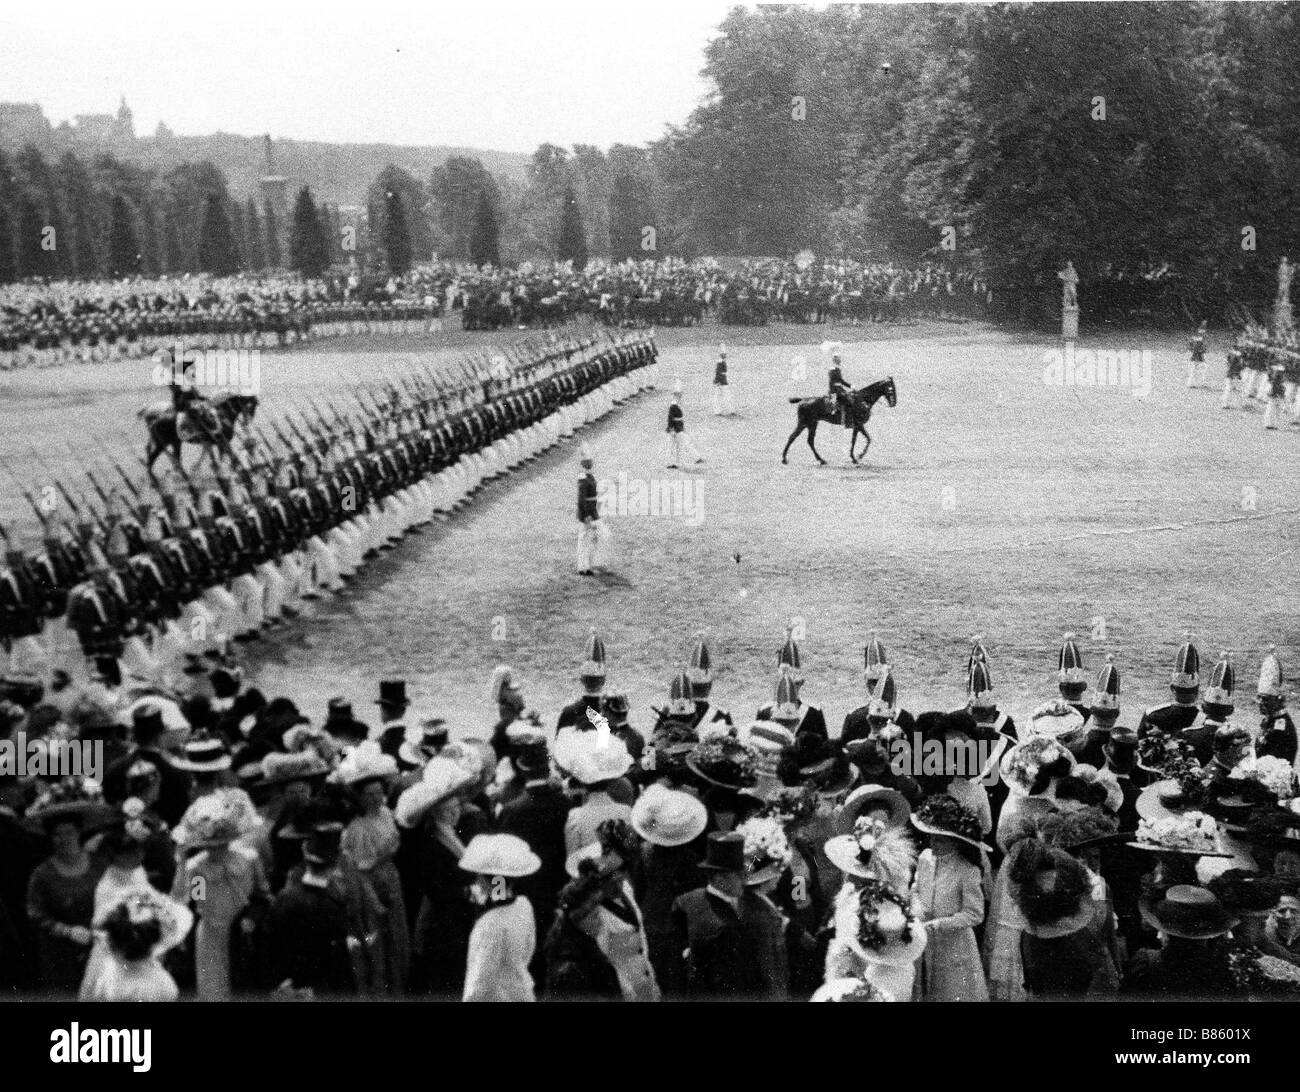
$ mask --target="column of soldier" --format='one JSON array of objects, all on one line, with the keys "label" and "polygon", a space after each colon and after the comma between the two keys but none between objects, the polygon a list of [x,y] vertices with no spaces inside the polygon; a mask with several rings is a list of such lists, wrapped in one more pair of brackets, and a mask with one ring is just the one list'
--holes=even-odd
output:
[{"label": "column of soldier", "polygon": [[[1249,410],[1256,402],[1264,404],[1263,427],[1272,431],[1283,425],[1300,425],[1300,339],[1294,332],[1278,333],[1258,325],[1249,325],[1238,337],[1227,355],[1227,366],[1220,406],[1224,409],[1238,407]],[[1204,367],[1205,323],[1191,340],[1192,363],[1189,368],[1188,387],[1200,384],[1199,370]]]},{"label": "column of soldier", "polygon": [[[509,665],[496,667],[481,727],[412,714],[403,679],[379,682],[375,725],[338,698],[322,723],[311,723],[288,698],[267,699],[223,669],[206,672],[179,720],[149,701],[138,705],[102,784],[1,785],[17,904],[8,908],[32,987],[98,999],[259,996],[452,996],[471,1000],[727,998],[893,1001],[1300,996],[1300,817],[1295,809],[1297,744],[1276,651],[1263,655],[1256,695],[1260,717],[1235,717],[1236,670],[1225,652],[1202,685],[1199,653],[1189,639],[1175,653],[1168,700],[1135,718],[1123,715],[1119,669],[1108,655],[1090,697],[1080,642],[1066,633],[1056,660],[1058,693],[1016,721],[1000,705],[984,638],[971,640],[965,700],[956,710],[906,711],[885,645],[874,632],[864,651],[864,700],[832,735],[825,714],[805,694],[805,660],[791,631],[777,652],[773,696],[750,717],[733,716],[714,699],[714,654],[700,633],[647,730],[634,728],[602,637],[592,629],[576,672],[582,692],[546,731]],[[80,902],[66,897],[71,874],[86,892]]]},{"label": "column of soldier", "polygon": [[[383,388],[356,390],[357,406],[286,414],[266,432],[252,427],[221,459],[209,448],[214,474],[203,484],[177,464],[175,480],[156,484],[157,498],[107,453],[103,460],[121,480],[123,491],[87,468],[87,480],[101,499],[101,508],[57,476],[40,499],[4,464],[43,529],[43,550],[29,554],[2,525],[6,567],[0,571],[0,672],[21,677],[83,679],[93,673],[116,685],[124,674],[145,685],[174,686],[188,665],[228,657],[231,641],[247,640],[299,612],[306,601],[336,592],[380,550],[389,548],[406,534],[462,506],[482,484],[524,463],[653,383],[656,352],[652,337],[627,335],[602,341],[585,336],[539,346],[496,369],[462,368],[466,383],[458,387],[432,373],[408,376]],[[60,517],[54,495],[73,518]]]}]

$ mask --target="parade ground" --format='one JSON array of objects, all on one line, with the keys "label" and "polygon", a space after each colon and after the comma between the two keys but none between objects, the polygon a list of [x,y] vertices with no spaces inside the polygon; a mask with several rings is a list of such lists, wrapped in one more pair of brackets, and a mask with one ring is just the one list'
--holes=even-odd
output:
[{"label": "parade ground", "polygon": [[[322,718],[327,698],[342,693],[367,718],[377,677],[405,675],[419,712],[446,715],[459,732],[484,735],[496,717],[486,689],[494,664],[508,662],[547,724],[577,691],[576,672],[589,626],[602,631],[611,659],[610,688],[630,694],[633,724],[647,729],[698,629],[708,633],[715,660],[715,701],[745,718],[769,698],[785,626],[795,625],[804,657],[805,697],[826,709],[833,726],[862,699],[862,645],[874,627],[890,652],[902,705],[915,711],[961,704],[969,636],[983,633],[1003,706],[1018,717],[1053,691],[1061,632],[1080,633],[1090,677],[1111,650],[1123,676],[1125,722],[1162,697],[1175,649],[1188,630],[1207,659],[1232,648],[1251,692],[1262,651],[1276,641],[1284,663],[1300,661],[1296,566],[1300,545],[1300,436],[1262,428],[1262,408],[1220,410],[1224,339],[1212,339],[1205,387],[1188,390],[1185,337],[1133,333],[1080,339],[1073,361],[1051,356],[1058,342],[971,324],[936,323],[909,327],[704,327],[659,331],[662,383],[526,467],[490,484],[454,516],[404,540],[337,596],[308,607],[311,614],[246,647],[247,669],[267,694],[294,693],[307,714]],[[33,483],[48,479],[32,451],[54,468],[98,458],[100,439],[135,472],[145,432],[135,412],[166,395],[153,385],[147,361],[10,372],[0,377],[0,454]],[[347,402],[349,388],[536,335],[456,333],[422,338],[337,339],[262,357],[260,424],[311,398]],[[796,415],[787,398],[824,393],[828,360],[819,343],[842,338],[845,377],[854,387],[893,375],[899,404],[877,403],[869,425],[873,446],[859,467],[848,462],[847,431],[822,423],[816,443],[828,466],[817,465],[802,436],[779,461]],[[591,445],[611,536],[602,573],[586,578],[574,572],[578,443]],[[680,377],[688,432],[705,461],[667,470],[664,426],[673,380]],[[720,338],[728,344],[735,415],[711,415],[711,381]],[[1084,350],[1124,350],[1133,367],[1089,380]],[[2,522],[30,533],[36,526],[10,479],[4,480]]]}]

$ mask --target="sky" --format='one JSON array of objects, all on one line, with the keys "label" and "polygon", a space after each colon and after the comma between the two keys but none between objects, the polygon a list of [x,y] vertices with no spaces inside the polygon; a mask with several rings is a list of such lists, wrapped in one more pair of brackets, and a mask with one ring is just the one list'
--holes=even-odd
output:
[{"label": "sky", "polygon": [[60,0],[5,5],[0,14],[0,101],[39,102],[54,125],[79,113],[114,112],[123,94],[134,114],[137,134],[150,134],[161,118],[177,134],[232,133],[330,141],[453,145],[530,153],[539,143],[639,144],[662,136],[666,125],[683,121],[708,89],[700,74],[705,46],[732,3],[709,0],[649,0],[637,2],[463,0],[455,4],[385,0],[383,5],[291,0],[224,0],[219,4],[126,0],[94,6]]}]

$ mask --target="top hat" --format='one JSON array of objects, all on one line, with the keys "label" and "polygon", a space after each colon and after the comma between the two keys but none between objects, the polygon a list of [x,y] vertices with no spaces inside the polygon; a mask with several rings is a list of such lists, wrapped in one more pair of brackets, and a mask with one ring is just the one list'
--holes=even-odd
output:
[{"label": "top hat", "polygon": [[742,872],[746,870],[744,851],[744,836],[735,832],[715,832],[709,835],[705,859],[698,866],[704,870],[728,872]]},{"label": "top hat", "polygon": [[375,703],[385,707],[399,709],[404,709],[410,704],[406,692],[406,680],[382,680],[379,685],[379,696]]},{"label": "top hat", "polygon": [[330,865],[337,861],[341,852],[341,842],[344,826],[338,822],[320,822],[313,825],[302,850],[303,859],[309,863],[321,865]]}]

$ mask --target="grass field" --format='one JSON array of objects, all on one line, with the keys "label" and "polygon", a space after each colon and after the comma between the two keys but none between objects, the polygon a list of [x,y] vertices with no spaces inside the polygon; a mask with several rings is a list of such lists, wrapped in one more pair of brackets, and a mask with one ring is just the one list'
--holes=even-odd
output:
[{"label": "grass field", "polygon": [[[1164,696],[1171,659],[1184,631],[1193,632],[1208,667],[1221,648],[1235,649],[1247,709],[1263,648],[1275,642],[1291,676],[1300,671],[1300,432],[1264,432],[1259,412],[1218,409],[1224,344],[1211,345],[1208,389],[1186,390],[1184,340],[1129,333],[1079,347],[1151,350],[1152,387],[1144,398],[1128,387],[1048,385],[1043,356],[1055,343],[975,326],[938,325],[896,329],[789,328],[663,331],[659,337],[664,384],[586,431],[601,480],[689,481],[700,516],[611,514],[610,574],[587,579],[574,574],[576,440],[490,487],[451,520],[409,538],[339,596],[250,652],[252,674],[269,694],[288,692],[319,717],[330,694],[344,693],[366,717],[380,676],[406,676],[420,710],[438,711],[472,734],[487,732],[495,718],[485,690],[494,663],[511,662],[547,723],[576,692],[575,671],[588,625],[605,634],[612,663],[611,684],[630,693],[634,723],[645,725],[699,629],[712,638],[718,702],[747,717],[767,699],[786,622],[801,620],[806,698],[822,706],[834,726],[862,700],[862,644],[878,628],[894,662],[901,702],[913,711],[959,704],[969,635],[984,633],[1002,705],[1018,717],[1055,691],[1055,656],[1062,631],[1079,632],[1091,676],[1110,650],[1123,676],[1125,722]],[[144,435],[134,412],[156,397],[145,366],[97,365],[0,375],[0,453],[41,480],[28,449],[38,446],[52,465],[93,453],[92,431],[122,448]],[[432,343],[333,342],[263,359],[263,412],[273,415],[310,393],[342,394],[358,377],[391,375],[493,338],[456,333]],[[783,468],[778,457],[795,418],[786,397],[824,391],[826,359],[815,344],[825,337],[843,338],[845,377],[856,386],[892,374],[900,397],[895,410],[880,402],[870,423],[874,445],[861,468],[848,465],[846,432],[823,424],[817,444],[830,466],[818,467],[801,437]],[[665,471],[661,448],[669,389],[674,376],[682,377],[688,428],[707,461],[689,471]],[[737,417],[718,420],[707,409],[719,334],[728,340]],[[31,522],[6,480],[0,522]],[[797,379],[797,355],[807,358],[807,375]]]}]

